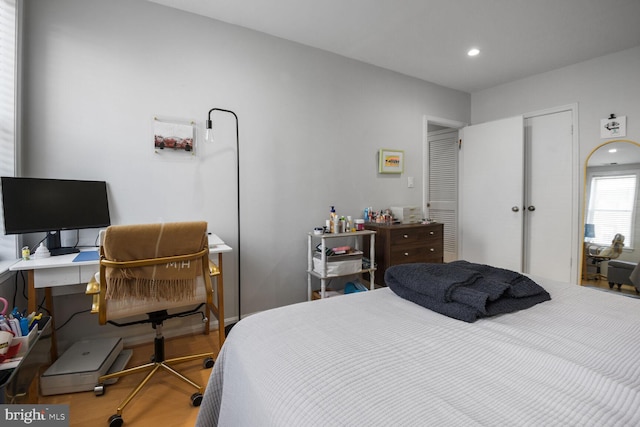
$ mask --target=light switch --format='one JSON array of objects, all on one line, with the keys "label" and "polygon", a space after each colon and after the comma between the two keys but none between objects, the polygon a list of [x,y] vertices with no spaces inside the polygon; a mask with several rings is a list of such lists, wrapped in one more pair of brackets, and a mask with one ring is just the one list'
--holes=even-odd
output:
[{"label": "light switch", "polygon": [[408,182],[408,188],[414,188],[414,179],[413,177],[409,177],[407,178]]}]

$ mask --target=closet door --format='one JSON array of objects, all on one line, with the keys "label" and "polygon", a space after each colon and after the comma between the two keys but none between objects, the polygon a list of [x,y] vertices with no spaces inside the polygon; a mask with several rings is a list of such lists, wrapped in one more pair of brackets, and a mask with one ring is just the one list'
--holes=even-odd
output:
[{"label": "closet door", "polygon": [[572,125],[573,121],[572,111],[567,110],[525,118],[526,173],[525,204],[527,208],[525,212],[525,243],[524,272],[568,283],[571,279],[573,249],[575,245],[572,241],[573,232],[577,228],[573,223],[573,200],[576,192],[573,188],[573,165],[572,161],[573,145]]},{"label": "closet door", "polygon": [[458,130],[449,129],[429,133],[425,161],[427,168],[427,178],[425,199],[427,202],[425,211],[426,216],[444,225],[443,237],[444,253],[444,262],[456,260],[458,256],[458,177],[458,144],[459,134]]},{"label": "closet door", "polygon": [[460,259],[511,269],[522,272],[524,184],[524,124],[522,116],[510,118],[467,127],[462,130],[462,144],[460,154],[460,222]]}]

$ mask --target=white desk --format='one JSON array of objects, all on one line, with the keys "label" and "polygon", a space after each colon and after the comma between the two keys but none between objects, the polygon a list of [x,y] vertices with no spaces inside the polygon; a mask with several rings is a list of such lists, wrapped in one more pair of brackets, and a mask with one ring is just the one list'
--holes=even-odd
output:
[{"label": "white desk", "polygon": [[[35,289],[44,288],[45,292],[45,305],[51,316],[52,343],[51,350],[52,361],[57,359],[57,344],[53,308],[53,301],[51,289],[55,287],[75,285],[88,282],[99,269],[99,260],[73,262],[78,253],[38,259],[22,260],[14,263],[9,267],[9,271],[27,271],[27,312],[30,313],[37,310],[38,304]],[[218,254],[217,263],[220,273],[217,279],[222,287],[223,279],[222,253],[231,252],[232,248],[225,244],[217,235],[209,234],[210,254]],[[99,250],[94,248],[84,248],[81,250]]]}]

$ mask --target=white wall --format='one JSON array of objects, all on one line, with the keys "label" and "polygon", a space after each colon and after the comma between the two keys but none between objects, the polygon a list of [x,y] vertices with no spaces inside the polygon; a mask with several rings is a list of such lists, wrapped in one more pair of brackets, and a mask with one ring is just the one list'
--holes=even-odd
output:
[{"label": "white wall", "polygon": [[[339,214],[359,216],[365,206],[384,208],[392,205],[421,203],[422,116],[426,114],[463,122],[470,122],[470,95],[442,87],[291,42],[139,0],[31,0],[25,4],[23,131],[23,170],[26,176],[107,180],[114,224],[203,218],[230,246],[237,247],[234,123],[230,115],[214,115],[214,126],[218,126],[218,141],[212,145],[199,144],[197,159],[179,161],[156,155],[152,150],[151,125],[153,116],[195,119],[201,132],[208,109],[219,106],[237,112],[240,122],[242,233],[242,312],[249,313],[306,300],[306,233],[327,219],[330,205],[335,205]],[[377,175],[377,151],[381,148],[405,149],[406,162],[404,176]],[[226,312],[236,316],[236,253],[225,257]],[[63,306],[69,312],[85,308],[80,298]],[[416,188],[407,188],[406,176],[415,176]],[[93,244],[94,234],[83,232],[84,243]]]},{"label": "white wall", "polygon": [[627,116],[627,138],[640,142],[640,53],[640,46],[631,49],[615,53],[553,71],[471,94],[471,109],[472,123],[476,124],[492,120],[563,105],[578,103],[579,114],[580,164],[582,165],[591,151],[605,140],[600,139],[599,127],[601,119],[606,118],[612,113],[621,116]]}]

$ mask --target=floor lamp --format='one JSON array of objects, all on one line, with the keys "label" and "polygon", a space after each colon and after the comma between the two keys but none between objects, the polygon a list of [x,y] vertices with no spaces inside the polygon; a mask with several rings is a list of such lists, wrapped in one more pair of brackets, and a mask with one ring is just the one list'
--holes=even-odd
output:
[{"label": "floor lamp", "polygon": [[[239,129],[238,118],[235,112],[226,109],[216,108],[212,108],[208,113],[208,118],[206,121],[206,125],[205,140],[213,143],[212,113],[216,111],[231,114],[234,116],[236,125],[236,160],[237,182],[237,222],[238,226],[237,231],[238,270],[237,274],[238,286],[238,322],[241,318],[241,269],[240,262],[241,258],[240,245],[241,244],[240,239],[241,234],[240,229],[240,173],[239,150]],[[235,324],[230,324],[225,329],[225,333],[228,333]]]}]

